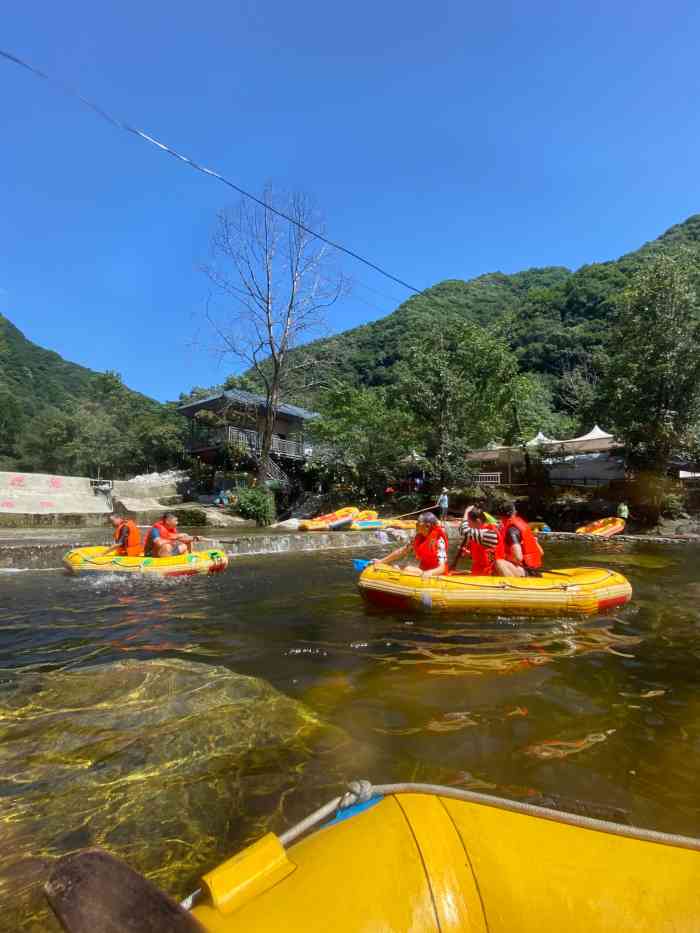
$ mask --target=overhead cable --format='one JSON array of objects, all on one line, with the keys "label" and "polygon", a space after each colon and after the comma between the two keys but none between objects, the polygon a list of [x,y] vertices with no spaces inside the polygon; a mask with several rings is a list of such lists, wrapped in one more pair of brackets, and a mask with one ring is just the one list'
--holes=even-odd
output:
[{"label": "overhead cable", "polygon": [[192,159],[182,154],[145,132],[115,117],[74,89],[55,79],[46,73],[7,51],[0,49],[0,57],[28,70],[35,75],[60,88],[68,95],[74,97],[115,127],[135,135],[190,166],[192,168],[219,181],[317,239],[371,268],[380,274],[405,288],[418,294],[422,291],[390,273],[354,251],[331,240],[322,234],[310,228],[240,187],[219,173],[199,164]]}]

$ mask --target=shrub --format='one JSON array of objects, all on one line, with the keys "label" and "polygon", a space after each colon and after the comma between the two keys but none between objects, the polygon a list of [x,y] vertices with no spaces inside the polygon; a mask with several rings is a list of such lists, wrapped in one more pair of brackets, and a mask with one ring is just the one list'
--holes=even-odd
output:
[{"label": "shrub", "polygon": [[254,487],[246,489],[241,488],[238,493],[238,502],[236,508],[238,512],[243,518],[255,520],[258,526],[262,527],[272,524],[276,518],[274,496],[267,488]]}]

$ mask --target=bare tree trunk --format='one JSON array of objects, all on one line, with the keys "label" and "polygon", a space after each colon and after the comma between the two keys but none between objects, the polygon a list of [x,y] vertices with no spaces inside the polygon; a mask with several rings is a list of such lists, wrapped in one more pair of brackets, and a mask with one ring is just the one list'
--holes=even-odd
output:
[{"label": "bare tree trunk", "polygon": [[274,197],[269,187],[261,197],[266,205],[276,206],[296,222],[291,224],[266,207],[250,204],[244,198],[235,211],[221,212],[213,241],[213,261],[205,270],[217,292],[226,302],[222,311],[209,307],[208,318],[219,338],[218,349],[223,354],[230,354],[246,367],[247,373],[259,387],[264,408],[257,454],[257,474],[260,482],[267,478],[277,415],[290,390],[290,377],[304,371],[312,377],[304,380],[306,388],[313,384],[314,369],[289,353],[310,338],[322,327],[325,312],[346,290],[342,275],[326,271],[330,250],[309,231],[313,229],[323,232],[322,224],[306,198],[297,194],[282,199]]}]

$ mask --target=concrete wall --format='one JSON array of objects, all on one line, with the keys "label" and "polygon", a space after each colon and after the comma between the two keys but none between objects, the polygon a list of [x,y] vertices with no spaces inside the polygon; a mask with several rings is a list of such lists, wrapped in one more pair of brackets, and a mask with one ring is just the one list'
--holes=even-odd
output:
[{"label": "concrete wall", "polygon": [[111,510],[107,496],[93,492],[89,478],[10,472],[0,472],[0,517],[76,515],[103,516]]}]

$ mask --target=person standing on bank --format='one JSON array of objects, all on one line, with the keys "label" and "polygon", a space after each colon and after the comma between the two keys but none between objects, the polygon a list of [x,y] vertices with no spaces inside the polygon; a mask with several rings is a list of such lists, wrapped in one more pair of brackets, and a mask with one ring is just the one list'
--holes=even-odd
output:
[{"label": "person standing on bank", "polygon": [[448,490],[447,488],[443,487],[437,504],[440,511],[440,520],[444,523],[446,519],[449,505]]},{"label": "person standing on bank", "polygon": [[417,560],[417,565],[411,564],[404,568],[404,572],[420,574],[423,578],[440,576],[446,573],[448,569],[447,559],[448,543],[447,535],[441,526],[436,515],[430,511],[419,515],[416,524],[416,534],[413,539],[383,558],[373,562],[376,564],[391,563],[404,557],[412,556]]}]

